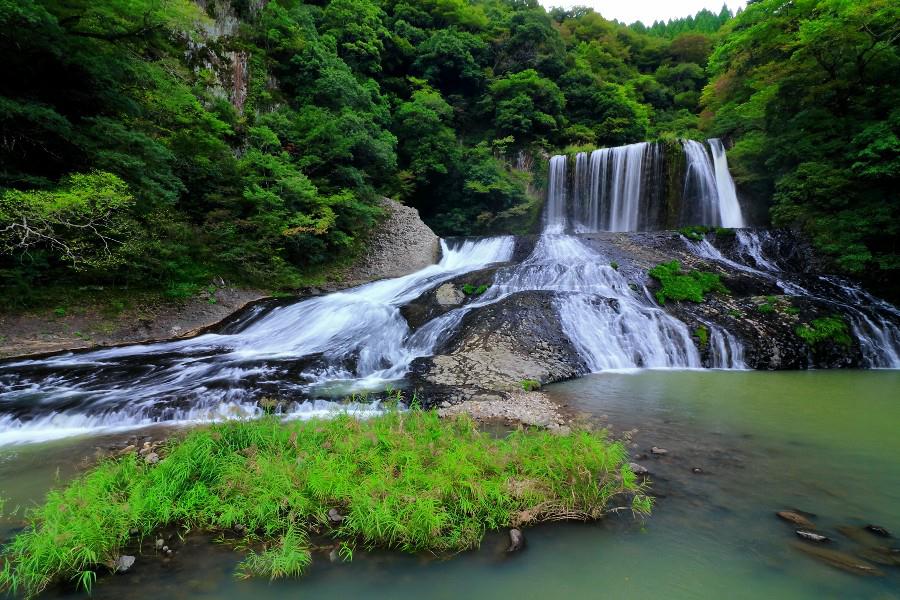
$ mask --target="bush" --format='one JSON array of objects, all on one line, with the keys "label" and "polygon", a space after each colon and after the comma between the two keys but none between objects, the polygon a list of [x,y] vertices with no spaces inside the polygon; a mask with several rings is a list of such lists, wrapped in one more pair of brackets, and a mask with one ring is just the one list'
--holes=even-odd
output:
[{"label": "bush", "polygon": [[816,346],[824,342],[830,341],[834,343],[848,347],[852,344],[852,339],[850,335],[848,327],[842,316],[833,315],[831,316],[815,319],[811,323],[798,325],[795,329],[796,334],[800,337],[810,346]]}]

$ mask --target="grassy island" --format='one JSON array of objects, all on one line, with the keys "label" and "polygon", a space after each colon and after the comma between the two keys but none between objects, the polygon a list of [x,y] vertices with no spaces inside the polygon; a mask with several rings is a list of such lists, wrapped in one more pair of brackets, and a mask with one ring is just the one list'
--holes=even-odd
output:
[{"label": "grassy island", "polygon": [[88,590],[99,573],[111,571],[118,557],[165,526],[219,532],[237,546],[253,548],[239,568],[239,575],[277,577],[301,575],[312,560],[309,535],[326,535],[340,544],[340,557],[351,560],[354,548],[387,548],[408,552],[452,553],[478,547],[486,531],[563,519],[593,520],[617,509],[646,515],[652,505],[643,485],[629,468],[626,448],[600,432],[581,430],[563,436],[540,430],[517,430],[500,439],[480,431],[469,418],[441,419],[433,412],[415,410],[407,412],[393,411],[366,421],[343,415],[332,420],[281,422],[273,417],[251,422],[231,422],[193,431],[165,446],[161,459],[154,465],[134,454],[104,461],[64,488],[49,494],[44,505],[29,514],[29,526],[4,549],[0,589],[32,597],[58,580],[73,579]]}]

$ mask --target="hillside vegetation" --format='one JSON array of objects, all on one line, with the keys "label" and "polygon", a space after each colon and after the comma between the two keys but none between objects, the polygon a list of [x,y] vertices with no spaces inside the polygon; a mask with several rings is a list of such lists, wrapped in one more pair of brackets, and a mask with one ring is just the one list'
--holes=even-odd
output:
[{"label": "hillside vegetation", "polygon": [[761,0],[735,18],[725,9],[667,23],[625,26],[587,9],[545,11],[535,0],[336,0],[303,3],[295,0],[0,0],[0,46],[7,74],[0,81],[0,281],[5,305],[27,306],[45,286],[132,286],[184,297],[219,275],[241,284],[287,289],[354,253],[379,216],[378,199],[384,194],[416,207],[440,235],[529,231],[537,220],[546,152],[613,145],[658,138],[724,136],[736,143],[732,161],[739,183],[759,202],[772,202],[772,220],[779,225],[801,224],[847,271],[896,270],[897,178],[900,171],[897,100],[899,8],[889,0]]}]

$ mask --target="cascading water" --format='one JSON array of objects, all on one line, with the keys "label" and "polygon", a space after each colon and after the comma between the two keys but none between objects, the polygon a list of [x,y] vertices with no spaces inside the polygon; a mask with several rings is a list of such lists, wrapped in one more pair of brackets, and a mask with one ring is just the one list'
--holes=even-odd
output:
[{"label": "cascading water", "polygon": [[[255,399],[267,394],[309,395],[333,386],[332,395],[370,388],[402,376],[413,359],[431,353],[432,348],[413,338],[399,309],[422,292],[464,272],[511,259],[514,240],[507,237],[465,242],[452,248],[443,242],[443,260],[413,274],[275,308],[233,334],[209,334],[186,340],[115,348],[0,364],[0,444],[56,438],[103,428],[135,427],[155,423],[201,422],[233,417],[252,417],[261,413]],[[348,407],[320,400],[296,404],[288,410],[295,416],[310,416]],[[352,410],[371,410],[366,405],[350,405]]]},{"label": "cascading water", "polygon": [[783,290],[786,295],[809,298],[833,307],[847,318],[854,335],[859,342],[865,365],[870,368],[900,369],[900,310],[888,303],[868,293],[856,285],[837,277],[829,276],[818,276],[815,287],[799,282],[797,276],[780,268],[776,260],[766,255],[764,245],[770,239],[767,233],[740,229],[736,234],[736,261],[726,257],[706,239],[696,242],[685,239],[685,244],[696,256],[717,262],[732,269],[751,273],[769,280]]},{"label": "cascading water", "polygon": [[682,225],[703,225],[718,226],[722,224],[716,178],[710,158],[703,143],[692,140],[683,140],[682,143],[687,163],[683,195],[684,208],[682,215]]},{"label": "cascading water", "polygon": [[552,156],[549,163],[548,198],[546,203],[544,227],[546,231],[562,233],[566,226],[567,164],[566,155]]},{"label": "cascading water", "polygon": [[575,230],[581,232],[606,230],[611,231],[634,231],[639,230],[647,162],[653,160],[656,146],[645,142],[618,147],[600,149],[592,152],[589,160],[576,161],[575,187],[573,212],[575,219]]},{"label": "cascading water", "polygon": [[726,152],[721,140],[714,138],[708,140],[712,151],[715,173],[716,186],[718,199],[718,206],[720,225],[729,228],[740,228],[745,227],[745,223],[737,196],[734,182],[728,167]]}]

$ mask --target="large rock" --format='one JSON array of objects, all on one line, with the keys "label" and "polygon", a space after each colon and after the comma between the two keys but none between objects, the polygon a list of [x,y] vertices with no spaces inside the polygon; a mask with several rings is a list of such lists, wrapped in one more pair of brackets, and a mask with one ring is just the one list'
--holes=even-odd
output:
[{"label": "large rock", "polygon": [[439,239],[434,233],[420,218],[417,210],[384,197],[381,204],[387,215],[370,234],[366,241],[366,252],[345,274],[345,282],[364,282],[379,279],[398,277],[417,271],[435,263],[440,259],[441,252]]},{"label": "large rock", "polygon": [[543,383],[565,380],[583,373],[586,369],[583,361],[561,328],[554,304],[555,293],[542,291],[527,291],[513,294],[497,302],[466,313],[453,335],[439,348],[435,356],[419,359],[413,363],[413,372],[419,386],[426,388],[424,396],[431,402],[438,403],[449,395],[467,397],[483,391],[505,391],[520,390],[523,380],[536,380]]}]

